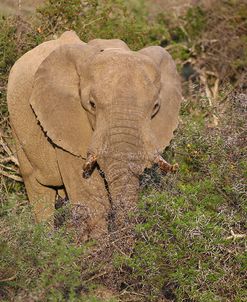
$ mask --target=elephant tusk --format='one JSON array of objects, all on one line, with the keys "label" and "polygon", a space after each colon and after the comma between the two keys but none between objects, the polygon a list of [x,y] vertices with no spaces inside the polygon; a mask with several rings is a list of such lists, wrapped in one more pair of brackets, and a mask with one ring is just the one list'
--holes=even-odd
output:
[{"label": "elephant tusk", "polygon": [[157,163],[161,171],[166,173],[169,172],[173,172],[173,173],[177,171],[179,166],[177,163],[172,165],[170,164],[166,161],[165,161],[159,154],[155,161],[155,163]]},{"label": "elephant tusk", "polygon": [[83,166],[83,169],[82,174],[83,178],[89,178],[91,175],[96,164],[97,160],[97,159],[96,155],[94,155],[89,153],[87,157],[86,161]]}]

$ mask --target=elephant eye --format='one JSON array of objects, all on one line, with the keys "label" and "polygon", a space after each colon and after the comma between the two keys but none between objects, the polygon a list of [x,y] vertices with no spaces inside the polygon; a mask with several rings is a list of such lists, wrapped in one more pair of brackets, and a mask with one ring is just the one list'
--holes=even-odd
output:
[{"label": "elephant eye", "polygon": [[90,100],[89,103],[91,107],[92,110],[94,111],[96,109],[96,105],[94,101]]},{"label": "elephant eye", "polygon": [[151,118],[152,118],[156,115],[159,110],[160,106],[160,103],[158,102],[156,102],[153,108]]}]

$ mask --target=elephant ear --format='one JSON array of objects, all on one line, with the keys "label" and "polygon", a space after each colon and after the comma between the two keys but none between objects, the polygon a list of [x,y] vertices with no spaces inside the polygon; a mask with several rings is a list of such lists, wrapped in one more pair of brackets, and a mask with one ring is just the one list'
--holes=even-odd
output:
[{"label": "elephant ear", "polygon": [[87,65],[87,62],[94,56],[95,50],[92,46],[76,44],[61,45],[49,55],[40,65],[35,75],[32,93],[30,99],[31,106],[41,126],[46,134],[54,144],[67,151],[77,156],[86,157],[87,147],[90,141],[92,134],[92,130],[88,121],[87,114],[81,104],[80,95],[80,83],[81,79],[78,70],[81,70],[81,65]]},{"label": "elephant ear", "polygon": [[167,51],[165,51],[162,47],[156,46],[152,46],[143,49],[139,51],[141,53],[151,58],[155,62],[159,69],[161,73],[161,80],[160,103],[160,108],[156,115],[152,118],[151,122],[151,126],[153,133],[156,138],[156,147],[159,152],[162,152],[169,144],[173,136],[173,131],[177,128],[178,124],[178,117],[180,105],[182,99],[180,78],[176,70],[175,64],[172,58]]}]

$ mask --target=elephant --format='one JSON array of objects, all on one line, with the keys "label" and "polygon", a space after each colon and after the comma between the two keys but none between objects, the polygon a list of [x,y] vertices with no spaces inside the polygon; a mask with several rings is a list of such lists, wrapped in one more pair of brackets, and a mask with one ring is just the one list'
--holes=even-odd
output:
[{"label": "elephant", "polygon": [[109,40],[95,39],[84,44],[73,31],[66,31],[57,39],[42,43],[19,58],[12,68],[9,77],[7,92],[7,100],[11,125],[21,172],[29,200],[37,222],[48,221],[54,214],[56,196],[67,197],[73,207],[78,210],[85,233],[91,238],[97,238],[110,231],[119,214],[131,211],[138,201],[139,179],[145,168],[150,167],[155,163],[164,171],[173,171],[176,167],[167,163],[160,155],[169,144],[177,127],[181,98],[181,85],[174,61],[165,49],[159,46],[150,46],[134,52],[123,41],[116,39]]}]

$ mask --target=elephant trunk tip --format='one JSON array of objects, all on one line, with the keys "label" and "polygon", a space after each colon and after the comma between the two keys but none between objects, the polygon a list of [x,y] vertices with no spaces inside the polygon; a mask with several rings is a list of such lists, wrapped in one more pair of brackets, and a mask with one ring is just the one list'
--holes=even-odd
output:
[{"label": "elephant trunk tip", "polygon": [[83,178],[89,178],[91,175],[96,165],[97,161],[97,156],[95,154],[89,153],[87,154],[87,158],[83,166],[82,174]]}]

